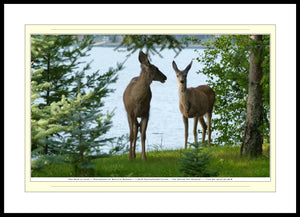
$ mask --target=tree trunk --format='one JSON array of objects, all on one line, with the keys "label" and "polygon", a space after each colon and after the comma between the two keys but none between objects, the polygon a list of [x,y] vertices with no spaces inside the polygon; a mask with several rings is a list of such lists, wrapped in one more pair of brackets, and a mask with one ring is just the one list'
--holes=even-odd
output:
[{"label": "tree trunk", "polygon": [[250,59],[249,82],[248,90],[247,113],[245,132],[244,139],[241,149],[241,155],[247,155],[251,157],[256,157],[262,155],[263,133],[263,113],[262,90],[261,82],[262,76],[262,67],[261,65],[264,57],[260,55],[261,47],[260,47],[262,39],[262,35],[251,35],[249,40],[254,40],[256,45],[251,51]]},{"label": "tree trunk", "polygon": [[[50,82],[50,55],[48,56],[47,69],[47,82]],[[50,106],[50,100],[49,102],[50,92],[50,87],[47,88],[46,97],[46,105],[49,106]],[[48,153],[48,144],[46,143],[44,146],[44,155],[47,155]],[[46,138],[47,142],[48,141],[49,137],[48,135]]]}]

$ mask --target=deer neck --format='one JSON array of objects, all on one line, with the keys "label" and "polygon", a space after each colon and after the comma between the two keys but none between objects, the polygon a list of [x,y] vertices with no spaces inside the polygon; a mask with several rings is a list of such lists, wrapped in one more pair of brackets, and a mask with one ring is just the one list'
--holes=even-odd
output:
[{"label": "deer neck", "polygon": [[152,81],[147,78],[146,73],[142,72],[141,72],[139,77],[137,77],[136,84],[135,82],[133,93],[134,91],[134,98],[138,101],[143,101],[148,98],[149,94],[151,94],[151,92],[150,85]]},{"label": "deer neck", "polygon": [[182,84],[183,83],[178,82],[179,98],[179,99],[181,103],[186,104],[188,99],[187,98],[187,92],[186,83]]},{"label": "deer neck", "polygon": [[186,94],[186,88],[187,90],[186,85],[186,81],[185,83],[181,83],[179,80],[178,83],[177,81],[178,85],[179,96],[185,96]]},{"label": "deer neck", "polygon": [[152,79],[150,78],[149,77],[145,71],[143,70],[142,70],[139,77],[138,82],[140,86],[145,88],[149,88],[151,83],[152,83]]},{"label": "deer neck", "polygon": [[190,92],[186,87],[186,83],[182,84],[183,83],[178,83],[179,87],[179,106],[180,110],[183,115],[183,116],[188,117],[190,116],[191,105]]}]

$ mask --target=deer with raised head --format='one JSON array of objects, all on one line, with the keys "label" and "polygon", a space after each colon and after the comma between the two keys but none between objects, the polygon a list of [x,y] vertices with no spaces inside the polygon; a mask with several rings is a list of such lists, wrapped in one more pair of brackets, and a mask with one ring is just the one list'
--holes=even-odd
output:
[{"label": "deer with raised head", "polygon": [[[192,62],[183,70],[179,70],[174,60],[172,65],[177,77],[178,88],[179,92],[179,107],[181,112],[183,116],[183,120],[185,128],[185,149],[187,148],[188,128],[188,118],[194,118],[194,126],[193,130],[194,140],[195,144],[197,141],[197,122],[201,123],[202,131],[202,144],[205,140],[206,130],[208,131],[208,146],[210,145],[211,133],[211,124],[212,112],[215,100],[215,93],[212,88],[206,85],[201,85],[197,87],[193,87],[187,88],[187,76],[188,72],[191,68]],[[203,117],[206,113],[207,125],[206,124]]]},{"label": "deer with raised head", "polygon": [[[138,128],[140,127],[141,138],[142,148],[141,159],[146,160],[145,146],[146,132],[149,116],[150,103],[152,95],[150,87],[151,81],[159,81],[163,83],[166,81],[167,77],[154,65],[149,62],[147,54],[146,54],[141,51],[140,50],[138,59],[141,65],[141,71],[139,76],[132,79],[125,90],[123,95],[123,99],[127,115],[130,131],[130,140],[129,161],[137,157],[135,153]],[[141,119],[139,124],[137,117]]]}]

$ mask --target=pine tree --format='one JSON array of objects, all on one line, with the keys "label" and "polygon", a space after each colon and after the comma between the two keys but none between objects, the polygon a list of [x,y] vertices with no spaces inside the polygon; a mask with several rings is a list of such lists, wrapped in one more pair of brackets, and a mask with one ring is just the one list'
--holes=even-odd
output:
[{"label": "pine tree", "polygon": [[[40,84],[49,84],[39,91],[39,95],[38,100],[39,104],[39,108],[51,106],[52,103],[61,101],[63,95],[67,99],[76,96],[71,88],[75,78],[73,74],[82,64],[80,58],[88,56],[88,52],[92,47],[93,37],[89,35],[82,38],[82,39],[77,36],[67,35],[32,35],[32,40],[31,57],[33,62],[32,69],[35,70],[40,69],[38,70],[44,69],[38,76],[32,76],[31,81]],[[48,146],[49,141],[44,141],[44,154],[56,152]],[[57,123],[52,123],[64,127],[63,115],[60,115],[62,119],[57,119]],[[46,137],[49,138],[55,134],[58,135],[56,131]]]},{"label": "pine tree", "polygon": [[33,155],[38,153],[43,156],[33,165],[38,168],[48,161],[55,162],[68,162],[74,165],[78,176],[86,176],[88,169],[93,167],[91,159],[103,156],[100,148],[113,138],[107,139],[104,135],[110,128],[112,124],[111,119],[112,113],[103,114],[101,110],[104,104],[102,99],[114,90],[108,88],[108,86],[117,80],[117,72],[122,69],[122,65],[118,64],[116,69],[110,68],[108,72],[102,74],[98,70],[90,75],[90,66],[91,62],[87,63],[82,61],[82,57],[88,56],[88,51],[91,49],[93,40],[91,36],[85,36],[79,40],[78,37],[68,36],[36,36],[32,38],[32,55],[35,68],[40,68],[32,73],[32,149]]},{"label": "pine tree", "polygon": [[[122,47],[126,47],[126,50],[130,52],[128,55],[129,56],[138,50],[140,50],[145,49],[148,54],[163,56],[159,53],[165,49],[171,49],[176,53],[175,57],[180,53],[182,49],[188,45],[188,44],[183,41],[178,40],[175,36],[171,35],[124,35],[120,44],[116,49],[117,50]],[[157,50],[157,46],[159,46],[159,50]]]},{"label": "pine tree", "polygon": [[47,82],[51,82],[52,85],[44,91],[40,93],[41,98],[44,100],[43,104],[49,105],[53,102],[60,100],[62,95],[68,98],[73,91],[73,90],[69,88],[74,82],[74,78],[73,74],[80,66],[83,62],[80,61],[80,58],[88,56],[88,51],[92,50],[93,36],[89,35],[79,38],[78,36],[66,35],[33,35],[32,39],[38,40],[45,43],[46,42],[48,46],[43,46],[40,50],[40,52],[32,52],[32,59],[34,63],[32,67],[33,69],[37,69],[44,68],[43,76],[36,78],[32,78],[32,80],[35,80],[39,83]]},{"label": "pine tree", "polygon": [[209,162],[212,157],[209,151],[204,152],[201,146],[203,144],[199,143],[193,143],[190,145],[194,148],[193,149],[183,152],[184,156],[180,158],[178,162],[179,170],[182,174],[182,176],[189,177],[210,177],[217,176],[218,172],[217,171],[210,168],[209,167]]},{"label": "pine tree", "polygon": [[[45,91],[51,87],[52,83],[47,81],[41,82],[41,77],[43,77],[44,68],[40,68],[31,72],[31,144],[32,156],[40,155],[45,148],[46,142],[46,138],[54,134],[59,132],[68,130],[68,127],[57,124],[60,119],[65,115],[72,112],[71,105],[65,100],[64,95],[58,102],[54,102],[50,105],[45,105],[40,102],[40,93]],[[45,41],[34,37],[31,42],[31,47],[32,55],[39,55],[43,52],[41,51],[54,43],[52,40]],[[34,64],[34,61],[31,63]],[[63,109],[59,109],[62,107]]]},{"label": "pine tree", "polygon": [[[76,174],[82,176],[93,175],[87,172],[90,168],[91,172],[94,165],[90,160],[107,155],[101,151],[101,147],[105,145],[114,138],[106,138],[105,134],[112,126],[111,118],[113,114],[111,113],[103,114],[102,109],[103,105],[104,105],[102,100],[106,95],[114,90],[108,88],[107,85],[111,83],[116,82],[117,78],[116,73],[122,69],[122,65],[118,65],[116,69],[110,68],[108,72],[99,75],[99,70],[90,76],[84,76],[85,72],[76,73],[75,78],[77,81],[76,86],[73,90],[77,90],[77,99],[80,100],[82,95],[86,97],[77,107],[75,111],[69,115],[67,120],[68,124],[71,128],[66,135],[65,134],[62,141],[64,153],[72,156],[71,161],[74,165],[76,170]],[[89,93],[85,93],[88,89]]]}]

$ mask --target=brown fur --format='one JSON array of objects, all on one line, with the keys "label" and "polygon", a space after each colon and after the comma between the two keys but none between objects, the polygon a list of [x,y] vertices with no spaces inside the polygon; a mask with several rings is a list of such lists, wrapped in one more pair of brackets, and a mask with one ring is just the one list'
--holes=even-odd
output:
[{"label": "brown fur", "polygon": [[[188,126],[188,118],[194,118],[194,129],[193,127],[194,141],[196,144],[197,140],[197,122],[199,121],[202,127],[202,143],[204,143],[205,139],[206,130],[208,129],[208,146],[210,145],[211,133],[211,120],[213,107],[215,100],[215,92],[210,87],[206,85],[202,85],[195,87],[187,88],[187,76],[188,72],[191,68],[192,62],[183,70],[179,70],[174,60],[172,64],[176,73],[178,86],[179,90],[179,107],[181,112],[183,116],[183,120],[185,127],[185,148],[187,148]],[[203,117],[206,113],[207,120],[207,126]]]},{"label": "brown fur", "polygon": [[[123,99],[127,115],[130,131],[130,141],[129,160],[136,158],[135,152],[138,129],[140,127],[142,150],[141,159],[146,160],[145,146],[146,132],[149,117],[150,103],[152,96],[150,85],[153,81],[159,81],[164,83],[167,78],[158,68],[150,63],[148,59],[147,55],[140,51],[139,56],[139,60],[141,64],[141,72],[139,77],[134,77],[130,82],[125,90],[123,95]],[[142,118],[139,124],[137,118]]]}]

